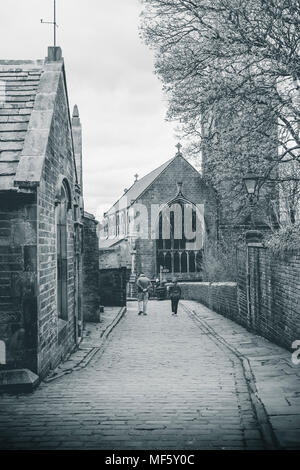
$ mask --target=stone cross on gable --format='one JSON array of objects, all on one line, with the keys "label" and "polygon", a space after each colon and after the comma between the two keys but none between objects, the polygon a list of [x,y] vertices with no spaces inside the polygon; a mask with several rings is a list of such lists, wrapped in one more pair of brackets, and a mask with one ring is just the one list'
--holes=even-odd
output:
[{"label": "stone cross on gable", "polygon": [[134,175],[135,179],[135,182],[139,180],[138,179],[139,175],[137,174]]},{"label": "stone cross on gable", "polygon": [[176,146],[178,150],[178,152],[176,153],[180,154],[181,152],[181,150],[182,146],[179,142]]}]

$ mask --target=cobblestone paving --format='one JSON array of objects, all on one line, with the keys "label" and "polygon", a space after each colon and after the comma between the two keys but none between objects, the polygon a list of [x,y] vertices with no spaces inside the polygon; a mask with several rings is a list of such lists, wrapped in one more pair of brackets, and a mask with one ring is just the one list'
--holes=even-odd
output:
[{"label": "cobblestone paving", "polygon": [[259,449],[264,447],[252,406],[240,362],[230,351],[220,347],[198,328],[182,307],[177,318],[171,315],[168,302],[151,301],[149,305],[149,316],[136,316],[136,303],[130,304],[126,315],[112,333],[102,354],[96,355],[86,368],[41,386],[31,395],[12,396],[4,395],[0,397],[0,448],[5,449],[166,449]]}]

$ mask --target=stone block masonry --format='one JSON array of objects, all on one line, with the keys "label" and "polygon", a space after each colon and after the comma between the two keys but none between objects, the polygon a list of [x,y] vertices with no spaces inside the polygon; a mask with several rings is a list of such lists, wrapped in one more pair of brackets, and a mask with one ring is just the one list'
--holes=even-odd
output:
[{"label": "stone block masonry", "polygon": [[216,283],[200,282],[184,282],[180,284],[182,292],[182,298],[186,300],[195,300],[200,302],[204,305],[218,313],[223,315],[228,318],[235,320],[238,315],[237,292],[237,284],[232,282],[220,282]]},{"label": "stone block masonry", "polygon": [[239,250],[238,257],[238,283],[210,283],[186,282],[180,283],[183,299],[188,300],[196,300],[215,311],[243,326],[251,331],[291,351],[293,342],[300,339],[300,253],[291,253],[282,259],[273,255],[270,251],[259,244],[249,244],[248,250]]},{"label": "stone block masonry", "polygon": [[[59,207],[60,184],[63,178],[68,181],[72,192],[71,197],[75,197],[74,189],[76,182],[72,145],[71,126],[69,121],[64,81],[61,73],[54,69],[52,76],[49,71],[49,79],[55,80],[57,86],[53,111],[53,116],[47,143],[47,149],[42,174],[42,178],[38,190],[38,248],[39,270],[39,292],[40,296],[38,329],[39,333],[39,374],[44,377],[51,368],[55,367],[76,345],[76,310],[78,299],[76,295],[76,270],[75,241],[76,235],[73,210],[70,206],[67,212],[66,229],[67,236],[66,245],[66,313],[65,318],[58,318],[57,295],[57,242],[56,238],[57,228],[57,211]],[[72,198],[70,204],[74,203]]]},{"label": "stone block masonry", "polygon": [[37,208],[35,195],[28,195],[14,196],[9,197],[0,194],[0,337],[5,345],[5,367],[24,367],[36,371],[37,367],[36,355],[37,351],[37,290],[36,286],[37,272],[37,250],[36,246],[37,234],[36,222],[37,216]]},{"label": "stone block masonry", "polygon": [[238,276],[235,291],[237,295],[236,306],[234,304],[233,298],[236,294],[229,294],[229,289],[226,293],[222,288],[219,292],[219,300],[215,301],[216,296],[211,294],[213,284],[209,285],[187,289],[185,296],[186,300],[190,294],[190,299],[198,300],[205,305],[242,325],[250,331],[260,335],[277,344],[292,351],[292,343],[300,338],[300,252],[294,252],[281,257],[276,256],[261,244],[245,244],[244,247],[240,246],[237,256],[237,270]]},{"label": "stone block masonry", "polygon": [[[39,375],[40,380],[73,350],[78,346],[82,335],[82,272],[83,236],[82,159],[81,125],[77,105],[71,119],[67,94],[65,70],[60,48],[49,48],[49,57],[44,61],[0,61],[0,75],[6,81],[11,103],[1,103],[0,116],[0,294],[0,345],[1,349],[0,368],[17,369],[27,368]],[[94,253],[87,255],[87,261],[93,270],[87,282],[87,303],[98,286],[98,243],[87,236],[87,248]],[[93,228],[91,235],[96,235]]]},{"label": "stone block masonry", "polygon": [[267,249],[262,246],[249,246],[249,259],[248,257],[250,286],[249,293],[249,305],[248,326],[254,331],[272,341],[290,350],[294,340],[300,340],[300,252],[296,253],[291,253],[283,258],[274,255]]},{"label": "stone block masonry", "polygon": [[[22,84],[22,88],[32,87],[30,113],[25,101],[14,107],[0,109],[1,113],[11,123],[8,130],[12,133],[9,140],[1,123],[0,133],[10,144],[13,153],[7,153],[6,145],[0,144],[0,332],[0,339],[5,346],[5,358],[0,367],[12,368],[27,368],[36,373],[42,378],[78,345],[81,291],[81,277],[80,222],[81,196],[76,166],[63,60],[55,62],[28,63],[24,62],[1,64],[0,68],[13,91]],[[25,110],[27,118],[22,139],[14,125],[15,119],[20,119]],[[13,157],[16,165],[8,171],[1,164]]]},{"label": "stone block masonry", "polygon": [[83,233],[84,240],[83,263],[83,315],[85,321],[99,321],[99,307],[100,303],[99,284],[99,243],[97,233],[97,227],[98,223],[92,215],[85,212],[84,215],[84,235]]}]

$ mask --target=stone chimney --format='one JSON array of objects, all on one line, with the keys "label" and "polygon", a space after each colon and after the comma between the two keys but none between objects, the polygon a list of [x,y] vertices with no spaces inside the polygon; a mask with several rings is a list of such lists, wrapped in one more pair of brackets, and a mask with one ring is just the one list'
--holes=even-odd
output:
[{"label": "stone chimney", "polygon": [[78,182],[81,188],[81,191],[83,191],[82,184],[82,128],[79,116],[78,106],[76,104],[74,107],[72,119],[72,128],[74,147],[76,166],[77,170]]},{"label": "stone chimney", "polygon": [[56,46],[56,47],[51,46],[49,47],[48,48],[48,55],[46,58],[46,62],[52,62],[63,61],[62,52],[62,51],[61,47]]}]

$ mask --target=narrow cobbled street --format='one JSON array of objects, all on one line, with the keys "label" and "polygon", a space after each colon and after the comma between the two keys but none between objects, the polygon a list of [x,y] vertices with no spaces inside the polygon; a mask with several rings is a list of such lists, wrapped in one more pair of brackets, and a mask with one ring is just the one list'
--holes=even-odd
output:
[{"label": "narrow cobbled street", "polygon": [[242,368],[234,354],[222,348],[197,326],[184,308],[180,307],[178,317],[171,316],[168,302],[149,302],[149,316],[137,316],[136,303],[131,303],[125,316],[115,328],[106,344],[104,352],[95,356],[86,368],[69,374],[50,383],[43,383],[32,395],[11,396],[7,395],[1,396],[0,442],[1,448],[40,449],[191,449],[232,449],[263,448],[262,440],[254,414]]}]

